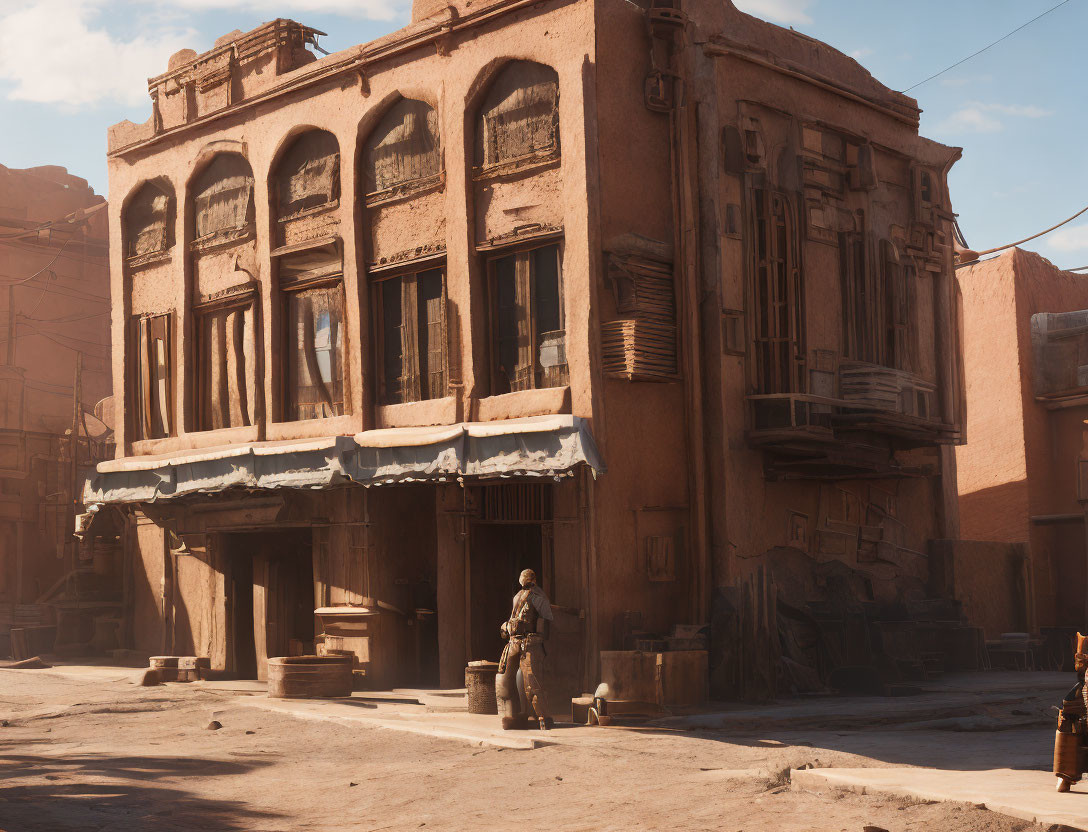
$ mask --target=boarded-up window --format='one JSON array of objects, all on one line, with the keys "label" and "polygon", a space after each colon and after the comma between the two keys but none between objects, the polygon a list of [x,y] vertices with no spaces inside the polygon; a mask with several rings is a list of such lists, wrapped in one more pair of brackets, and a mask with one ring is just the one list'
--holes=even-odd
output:
[{"label": "boarded-up window", "polygon": [[885,343],[884,365],[907,371],[912,370],[912,353],[913,333],[912,320],[914,313],[913,291],[914,285],[913,268],[901,262],[895,246],[889,240],[882,240],[880,246],[883,275],[883,285],[885,305],[884,337]]},{"label": "boarded-up window", "polygon": [[204,242],[214,242],[215,238],[239,236],[251,230],[254,220],[253,195],[253,177],[249,164],[242,156],[232,153],[224,153],[215,157],[194,182],[194,198],[193,205],[196,240]]},{"label": "boarded-up window", "polygon": [[197,400],[198,430],[209,430],[248,426],[254,424],[254,403],[251,396],[252,382],[256,375],[256,336],[254,320],[255,291],[249,291],[229,302],[219,302],[194,308],[197,336],[198,395]]},{"label": "boarded-up window", "polygon": [[136,439],[164,438],[172,435],[173,398],[174,394],[172,339],[172,314],[133,317],[130,330],[130,342],[133,352],[130,364],[133,382],[133,431]]},{"label": "boarded-up window", "polygon": [[125,231],[125,251],[128,258],[141,257],[165,251],[172,245],[173,194],[156,183],[149,182],[142,186],[126,206],[123,224]]},{"label": "boarded-up window", "polygon": [[750,258],[753,319],[752,325],[753,360],[750,368],[755,392],[762,394],[804,392],[803,302],[798,251],[796,210],[786,195],[761,189],[751,189],[750,193]]},{"label": "boarded-up window", "polygon": [[497,394],[528,389],[565,386],[569,380],[563,318],[559,244],[552,244],[494,258],[490,263],[493,392]]},{"label": "boarded-up window", "polygon": [[608,259],[608,279],[615,294],[618,319],[602,323],[602,361],[605,372],[612,376],[634,381],[668,381],[678,377],[678,366],[676,304],[671,264],[643,256],[611,253]]},{"label": "boarded-up window", "polygon": [[366,147],[364,165],[365,188],[368,193],[380,192],[413,182],[425,181],[437,176],[442,171],[442,154],[437,114],[429,104],[418,100],[402,99],[384,116],[372,133]]},{"label": "boarded-up window", "polygon": [[476,141],[476,166],[487,167],[519,159],[537,157],[546,158],[558,153],[559,146],[558,76],[552,68],[537,63],[522,61],[515,61],[508,64],[493,82],[482,106]]},{"label": "boarded-up window", "polygon": [[847,357],[885,367],[910,370],[912,361],[913,269],[901,263],[896,247],[888,240],[880,241],[878,263],[873,267],[867,236],[860,233],[845,233],[840,235],[840,255],[843,302],[844,339]]},{"label": "boarded-up window", "polygon": [[342,256],[337,242],[284,256],[280,259],[278,271],[283,300],[284,353],[283,362],[283,419],[290,421],[340,416],[347,412],[344,355],[344,296],[342,284]]},{"label": "boarded-up window", "polygon": [[376,286],[381,351],[379,364],[382,401],[387,404],[442,398],[448,394],[446,340],[446,298],[443,268],[435,268],[426,271],[398,275],[381,281]]},{"label": "boarded-up window", "polygon": [[337,202],[339,198],[340,158],[338,144],[334,135],[326,131],[314,130],[300,135],[291,145],[277,166],[275,180],[278,219],[286,220],[308,211]]}]

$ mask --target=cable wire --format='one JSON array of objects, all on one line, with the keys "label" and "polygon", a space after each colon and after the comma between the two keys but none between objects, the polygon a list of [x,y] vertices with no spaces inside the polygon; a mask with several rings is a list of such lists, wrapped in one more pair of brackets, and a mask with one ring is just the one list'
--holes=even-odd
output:
[{"label": "cable wire", "polygon": [[1022,244],[1038,238],[1047,234],[1065,225],[1084,214],[1088,211],[1088,205],[1075,214],[1043,231],[1037,233],[1018,241],[981,251],[975,253],[980,257],[990,254],[993,254]]},{"label": "cable wire", "polygon": [[1011,37],[1038,20],[1070,2],[1072,0],[1063,0],[1061,2],[1038,15],[1007,34],[988,44],[988,45],[935,74],[901,91],[905,93],[923,85],[985,52],[994,46]]},{"label": "cable wire", "polygon": [[21,279],[10,281],[3,281],[0,285],[10,287],[27,283],[34,279],[46,271],[50,271],[52,267],[60,257],[64,250],[74,238],[70,238],[65,241],[60,250],[46,266],[28,277]]}]

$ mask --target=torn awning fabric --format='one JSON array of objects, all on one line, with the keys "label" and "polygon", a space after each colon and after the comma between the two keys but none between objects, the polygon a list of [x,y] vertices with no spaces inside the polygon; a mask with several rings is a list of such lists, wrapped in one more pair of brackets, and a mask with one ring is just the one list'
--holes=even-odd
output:
[{"label": "torn awning fabric", "polygon": [[288,488],[321,489],[351,484],[376,485],[403,482],[436,482],[465,478],[478,479],[562,476],[585,463],[596,473],[604,470],[586,422],[578,417],[560,415],[422,428],[391,428],[365,431],[356,435],[276,442],[258,442],[143,457],[131,457],[99,463],[97,473],[87,484],[83,504],[150,502],[201,493],[214,493],[232,488],[252,490]]}]

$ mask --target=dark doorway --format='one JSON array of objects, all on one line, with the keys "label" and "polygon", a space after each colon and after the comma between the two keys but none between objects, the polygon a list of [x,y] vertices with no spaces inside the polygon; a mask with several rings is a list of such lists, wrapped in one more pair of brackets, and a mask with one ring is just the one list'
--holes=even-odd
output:
[{"label": "dark doorway", "polygon": [[229,600],[231,604],[231,637],[228,653],[233,659],[233,666],[236,677],[242,679],[257,679],[257,664],[254,638],[253,607],[253,557],[236,553],[231,559]]},{"label": "dark doorway", "polygon": [[234,675],[241,679],[265,679],[268,658],[301,653],[312,653],[314,648],[314,588],[311,529],[282,528],[271,532],[232,533],[224,535],[230,565],[228,598],[231,606],[229,617],[231,628],[227,652]]},{"label": "dark doorway", "polygon": [[500,632],[500,625],[509,618],[513,598],[519,588],[518,577],[523,569],[529,568],[535,571],[542,586],[546,585],[542,569],[542,527],[540,523],[500,523],[480,522],[472,524],[470,542],[470,594],[471,660],[498,660],[504,645]]}]

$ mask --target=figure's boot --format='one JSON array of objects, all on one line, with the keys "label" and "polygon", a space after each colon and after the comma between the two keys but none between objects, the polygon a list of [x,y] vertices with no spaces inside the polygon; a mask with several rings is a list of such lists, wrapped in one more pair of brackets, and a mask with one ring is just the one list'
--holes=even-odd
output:
[{"label": "figure's boot", "polygon": [[528,719],[523,715],[518,715],[514,716],[503,716],[501,722],[503,730],[526,730],[529,726]]},{"label": "figure's boot", "polygon": [[549,716],[540,717],[538,721],[540,730],[551,730],[554,726],[554,722],[553,718]]}]

